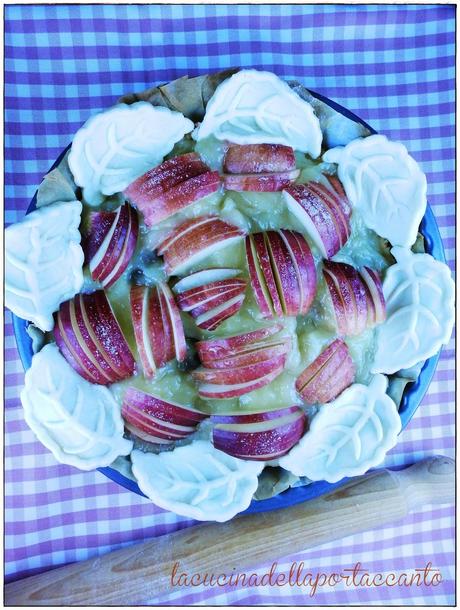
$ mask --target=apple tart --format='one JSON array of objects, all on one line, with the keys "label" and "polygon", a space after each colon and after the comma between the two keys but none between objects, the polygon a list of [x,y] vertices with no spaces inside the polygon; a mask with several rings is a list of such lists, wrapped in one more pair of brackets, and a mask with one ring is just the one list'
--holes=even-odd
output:
[{"label": "apple tart", "polygon": [[404,146],[372,132],[317,99],[298,83],[287,83],[271,73],[253,70],[232,71],[186,79],[123,97],[116,106],[89,119],[75,136],[69,151],[38,187],[37,210],[6,230],[6,304],[15,314],[29,321],[36,351],[21,396],[28,424],[59,461],[85,469],[111,465],[136,481],[143,493],[159,506],[196,519],[225,521],[247,508],[251,501],[275,495],[287,487],[321,480],[335,482],[377,466],[395,444],[402,425],[398,410],[405,384],[417,377],[422,363],[448,341],[453,325],[453,284],[448,268],[425,252],[419,226],[426,209],[426,178]]}]

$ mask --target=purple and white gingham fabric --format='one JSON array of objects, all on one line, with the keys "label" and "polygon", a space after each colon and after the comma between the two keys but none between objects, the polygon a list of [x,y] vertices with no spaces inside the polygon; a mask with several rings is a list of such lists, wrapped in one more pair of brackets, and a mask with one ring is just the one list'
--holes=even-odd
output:
[{"label": "purple and white gingham fabric", "polygon": [[[429,200],[438,221],[449,265],[454,269],[455,9],[454,5],[9,5],[5,6],[5,224],[21,219],[42,177],[88,116],[113,104],[121,94],[171,80],[185,74],[195,75],[237,66],[268,69],[287,79],[296,79],[350,109],[391,139],[403,141],[427,175]],[[7,580],[13,580],[60,565],[93,557],[119,547],[176,530],[191,523],[114,484],[98,472],[85,473],[57,463],[26,426],[19,398],[24,376],[7,311],[5,335],[5,555]],[[303,561],[307,572],[337,572],[360,562],[369,573],[407,572],[431,564],[443,574],[438,586],[322,587],[313,596],[303,587],[217,587],[175,588],[169,596],[144,601],[154,605],[370,605],[452,605],[454,601],[454,510],[451,506],[425,507],[402,521],[288,557],[274,557],[278,572],[288,572],[293,561]],[[386,462],[389,466],[409,463],[431,454],[454,455],[454,346],[453,339],[444,350],[428,394]],[[270,567],[260,566],[259,575]]]}]

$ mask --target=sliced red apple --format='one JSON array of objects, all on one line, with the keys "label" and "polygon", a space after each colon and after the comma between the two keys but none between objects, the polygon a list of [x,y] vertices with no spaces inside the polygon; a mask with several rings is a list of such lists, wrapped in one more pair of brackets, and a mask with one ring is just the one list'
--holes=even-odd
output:
[{"label": "sliced red apple", "polygon": [[289,171],[275,173],[247,174],[226,174],[222,175],[224,187],[228,190],[240,192],[244,191],[249,192],[276,192],[281,191],[289,186],[292,182],[296,180],[300,174],[300,170],[294,169]]},{"label": "sliced red apple", "polygon": [[73,299],[61,304],[59,311],[55,314],[56,322],[54,333],[57,344],[63,355],[78,373],[90,382],[105,385],[133,376],[135,364],[133,356],[105,294],[101,289],[90,294],[79,294]]},{"label": "sliced red apple", "polygon": [[236,269],[222,269],[214,268],[196,272],[178,282],[174,287],[176,294],[176,300],[181,310],[190,313],[199,327],[208,330],[213,330],[240,309],[244,299],[244,294],[246,287],[246,281],[235,276],[241,272]]},{"label": "sliced red apple", "polygon": [[262,173],[285,172],[295,169],[296,165],[296,161],[294,151],[291,147],[277,144],[250,144],[246,145],[230,145],[225,154],[223,162],[223,171],[230,174],[247,174]]},{"label": "sliced red apple", "polygon": [[323,257],[330,258],[344,246],[350,234],[349,219],[343,210],[342,204],[334,193],[319,183],[312,182],[308,184],[292,184],[283,191],[283,195],[288,208],[302,225],[306,233],[318,248]]},{"label": "sliced red apple", "polygon": [[125,190],[125,194],[143,213],[145,224],[150,227],[175,214],[200,199],[218,190],[220,183],[219,173],[211,171],[209,167],[203,163],[196,153],[188,153],[168,160],[148,172],[136,180]]},{"label": "sliced red apple", "polygon": [[263,317],[269,317],[294,316],[307,313],[313,301],[316,291],[316,273],[313,256],[305,239],[300,233],[286,230],[252,234],[246,238],[246,251],[249,274],[255,298]]},{"label": "sliced red apple", "polygon": [[326,177],[331,187],[337,196],[343,212],[346,217],[350,218],[352,213],[352,208],[345,191],[343,186],[338,177],[334,175],[325,174]]},{"label": "sliced red apple", "polygon": [[92,279],[101,283],[104,287],[108,287],[115,283],[126,269],[136,248],[139,227],[137,213],[129,204],[125,204],[112,212],[91,212],[89,219],[89,227],[82,240],[82,244],[85,254],[85,259],[89,266]]},{"label": "sliced red apple", "polygon": [[316,270],[313,256],[308,243],[302,235],[294,231],[286,230],[282,230],[278,233],[283,240],[289,252],[292,261],[295,267],[300,289],[300,303],[297,315],[304,315],[308,313],[316,294],[317,282]]},{"label": "sliced red apple", "polygon": [[281,374],[285,366],[283,365],[266,375],[256,380],[231,384],[216,384],[206,383],[200,384],[198,390],[201,397],[215,399],[226,399],[241,396],[247,393],[262,387],[268,384]]},{"label": "sliced red apple", "polygon": [[203,363],[208,366],[207,360],[211,361],[232,355],[254,343],[260,342],[280,332],[283,327],[279,322],[275,324],[244,333],[227,337],[215,338],[197,342],[195,346],[198,352],[200,358]]},{"label": "sliced red apple", "polygon": [[154,376],[157,368],[161,367],[175,357],[179,361],[185,360],[186,352],[186,347],[184,331],[180,314],[171,292],[166,284],[159,284],[155,286],[132,286],[130,293],[131,310],[136,343],[143,370],[145,377],[150,378]]},{"label": "sliced red apple", "polygon": [[162,399],[133,387],[129,387],[124,396],[122,408],[122,416],[125,422],[125,427],[136,436],[146,441],[157,444],[168,444],[185,438],[195,432],[198,424],[205,419],[207,415],[193,408]]},{"label": "sliced red apple", "polygon": [[245,234],[243,230],[222,220],[215,216],[205,216],[186,221],[174,229],[157,247],[158,254],[163,255],[165,263],[165,270],[168,275],[181,274],[188,268],[202,260],[211,254],[240,240]]},{"label": "sliced red apple", "polygon": [[355,368],[347,344],[340,339],[336,339],[325,349],[321,353],[299,376],[296,381],[296,388],[306,403],[311,404],[319,403],[324,404],[334,399],[345,389],[353,383],[355,375]]},{"label": "sliced red apple", "polygon": [[237,458],[264,461],[272,460],[286,454],[300,439],[304,434],[307,424],[306,417],[303,411],[297,407],[290,407],[264,413],[241,414],[218,416],[212,416],[213,426],[213,443],[216,448]]},{"label": "sliced red apple", "polygon": [[334,312],[337,330],[342,335],[357,335],[363,332],[368,325],[368,311],[372,304],[369,300],[365,286],[358,272],[351,265],[330,261],[324,261],[323,273],[332,303],[332,308]]},{"label": "sliced red apple", "polygon": [[175,293],[178,294],[185,292],[191,289],[210,284],[217,281],[234,278],[241,274],[240,269],[228,268],[209,268],[192,273],[177,282],[173,288]]},{"label": "sliced red apple", "polygon": [[221,182],[220,174],[216,171],[207,171],[207,172],[191,178],[182,182],[151,202],[148,208],[144,208],[144,222],[149,227],[153,226],[175,214],[199,200],[215,192],[219,189]]},{"label": "sliced red apple", "polygon": [[371,326],[383,323],[386,318],[386,305],[382,287],[382,282],[377,272],[367,267],[362,267],[360,274],[362,279],[368,292],[368,298],[372,305],[369,308],[368,326]]},{"label": "sliced red apple", "polygon": [[251,364],[266,360],[280,355],[284,355],[288,354],[291,347],[291,340],[289,336],[274,342],[267,341],[254,343],[233,354],[231,352],[228,356],[215,359],[204,354],[201,361],[204,366],[208,368],[218,369],[225,368],[234,368]]},{"label": "sliced red apple", "polygon": [[223,384],[228,385],[240,382],[243,383],[256,380],[285,365],[287,357],[286,353],[282,353],[266,360],[258,361],[243,366],[222,368],[199,368],[192,372],[192,377],[200,383]]}]

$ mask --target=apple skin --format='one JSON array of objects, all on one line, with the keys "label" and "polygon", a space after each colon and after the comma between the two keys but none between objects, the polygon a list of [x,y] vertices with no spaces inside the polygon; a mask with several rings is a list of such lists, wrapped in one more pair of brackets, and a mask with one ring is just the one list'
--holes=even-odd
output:
[{"label": "apple skin", "polygon": [[114,284],[126,269],[136,248],[139,230],[139,225],[137,213],[129,204],[125,204],[113,212],[91,212],[89,227],[82,239],[82,245],[85,255],[85,260],[89,265],[92,279],[101,283],[105,289]]},{"label": "apple skin", "polygon": [[[282,317],[284,312],[280,292],[277,285],[271,259],[269,248],[269,236],[272,232],[250,234],[246,239],[252,239],[254,243],[256,254],[255,264],[258,265],[261,273],[272,304],[273,315],[277,317]],[[257,301],[258,295],[258,291],[253,291]],[[251,276],[251,282],[253,282],[252,274]]]},{"label": "apple skin", "polygon": [[369,309],[368,326],[371,326],[383,323],[386,318],[386,306],[381,279],[376,271],[368,267],[364,266],[361,270],[360,274],[366,289],[369,303]]},{"label": "apple skin", "polygon": [[192,372],[192,377],[200,383],[221,384],[229,385],[237,383],[245,383],[251,381],[257,380],[264,376],[285,365],[287,357],[286,353],[282,353],[266,360],[259,361],[245,365],[233,368],[199,368]]},{"label": "apple skin", "polygon": [[307,404],[324,404],[333,400],[344,390],[353,383],[355,376],[355,368],[347,344],[340,339],[336,339],[320,353],[320,355],[309,365],[305,369],[299,376],[296,381],[296,389]]},{"label": "apple skin", "polygon": [[280,232],[268,231],[265,235],[271,266],[275,280],[276,285],[275,289],[278,293],[282,308],[281,315],[292,316],[296,316],[301,310],[301,294],[300,283],[297,271],[297,266],[291,256],[292,252],[287,246]]},{"label": "apple skin", "polygon": [[200,396],[204,398],[219,399],[224,399],[238,397],[267,385],[283,372],[284,364],[268,374],[253,381],[243,383],[229,384],[214,384],[204,383],[199,386],[198,391]]},{"label": "apple skin", "polygon": [[330,295],[335,316],[337,329],[342,336],[352,336],[361,334],[369,325],[374,306],[364,281],[357,270],[349,264],[330,261],[324,261],[323,268],[323,273]]},{"label": "apple skin", "polygon": [[317,288],[317,277],[314,259],[309,245],[305,238],[300,233],[289,230],[280,230],[279,234],[283,240],[289,252],[291,259],[295,266],[300,289],[300,303],[298,311],[296,315],[306,315],[310,308],[315,297]]},{"label": "apple skin", "polygon": [[251,345],[252,349],[246,348],[240,352],[217,359],[209,357],[205,354],[201,356],[201,361],[204,366],[209,369],[216,369],[235,368],[257,363],[278,356],[288,354],[291,346],[291,341],[289,337],[285,337],[284,341],[272,342],[265,342],[255,343]]},{"label": "apple skin", "polygon": [[168,401],[130,386],[124,395],[122,407],[122,416],[125,421],[125,426],[136,436],[151,443],[162,444],[170,443],[187,437],[194,433],[199,423],[208,417],[205,413],[189,407]]},{"label": "apple skin", "polygon": [[333,192],[319,183],[312,182],[307,184],[291,184],[283,192],[284,199],[290,211],[304,226],[305,231],[318,248],[324,258],[331,258],[344,246],[351,232],[348,215],[344,213],[343,202]]},{"label": "apple skin", "polygon": [[144,222],[148,227],[152,227],[172,216],[199,200],[217,191],[221,184],[221,177],[217,171],[208,171],[204,173],[190,178],[178,184],[162,195],[151,201],[149,207],[144,208]]},{"label": "apple skin", "polygon": [[172,231],[157,247],[157,254],[164,256],[165,271],[168,276],[183,273],[186,269],[211,253],[222,247],[228,246],[244,237],[245,232],[237,226],[228,223],[215,216],[203,216],[186,221]]},{"label": "apple skin", "polygon": [[195,345],[201,360],[206,366],[210,366],[207,361],[212,361],[233,355],[243,350],[252,344],[263,341],[279,333],[283,327],[281,323],[276,323],[269,326],[264,327],[245,333],[227,337],[210,339],[197,342]]},{"label": "apple skin", "polygon": [[163,366],[175,357],[178,361],[182,361],[186,355],[186,344],[183,326],[179,311],[169,288],[166,284],[161,283],[153,287],[141,286],[132,286],[130,292],[130,302],[135,338],[139,356],[145,377],[150,378],[154,377],[157,369]]},{"label": "apple skin", "polygon": [[338,177],[334,175],[325,174],[326,177],[330,185],[337,196],[342,209],[343,214],[349,219],[352,213],[352,208],[345,191],[343,186]]},{"label": "apple skin", "polygon": [[216,448],[237,458],[263,461],[269,461],[285,455],[300,439],[304,434],[306,426],[306,417],[302,410],[297,407],[290,407],[270,412],[240,415],[214,416],[210,417],[214,424],[213,433],[213,443]]},{"label": "apple skin", "polygon": [[289,316],[295,316],[307,313],[315,297],[317,284],[315,264],[309,245],[303,236],[297,231],[283,230],[251,234],[246,239],[246,256],[251,283],[256,301],[263,317],[267,318]]},{"label": "apple skin", "polygon": [[72,299],[61,304],[59,311],[55,315],[55,328],[54,333],[57,344],[62,354],[79,374],[90,382],[105,385],[122,380],[134,374],[135,362],[132,354],[111,307],[103,290],[99,290],[89,294],[79,294]]},{"label": "apple skin", "polygon": [[275,173],[253,174],[225,174],[222,176],[225,189],[240,192],[276,192],[281,191],[287,187],[292,182],[297,179],[300,174],[300,170],[295,169],[288,171]]},{"label": "apple skin", "polygon": [[296,168],[296,161],[294,151],[291,147],[278,144],[250,144],[246,145],[230,145],[225,154],[223,161],[223,169],[225,173],[232,174],[248,174],[288,172]]}]

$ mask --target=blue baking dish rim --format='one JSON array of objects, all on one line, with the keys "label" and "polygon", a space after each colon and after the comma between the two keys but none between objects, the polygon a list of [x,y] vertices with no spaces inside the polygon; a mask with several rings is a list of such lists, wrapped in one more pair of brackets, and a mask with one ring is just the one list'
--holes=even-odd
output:
[{"label": "blue baking dish rim", "polygon": [[[271,498],[263,500],[252,500],[250,507],[241,514],[266,512],[283,508],[309,500],[331,491],[342,485],[348,479],[344,479],[333,484],[322,481],[315,482],[308,485],[291,488]],[[421,402],[429,386],[439,359],[439,353],[426,360],[419,376],[416,381],[407,385],[403,394],[399,411],[402,423],[402,430],[407,425]],[[442,241],[434,215],[429,205],[420,226],[420,230],[425,239],[425,250],[440,262],[446,262]],[[28,322],[12,314],[14,332],[21,361],[26,371],[30,367],[33,355],[32,340],[27,331]],[[136,482],[110,467],[106,467],[97,469],[111,480],[132,492],[145,497]],[[310,90],[312,95],[346,117],[364,126],[373,134],[378,133],[364,121],[342,106],[318,93]],[[70,144],[58,157],[49,171],[53,170],[61,161],[70,147]],[[36,192],[27,211],[27,214],[36,209]]]}]

